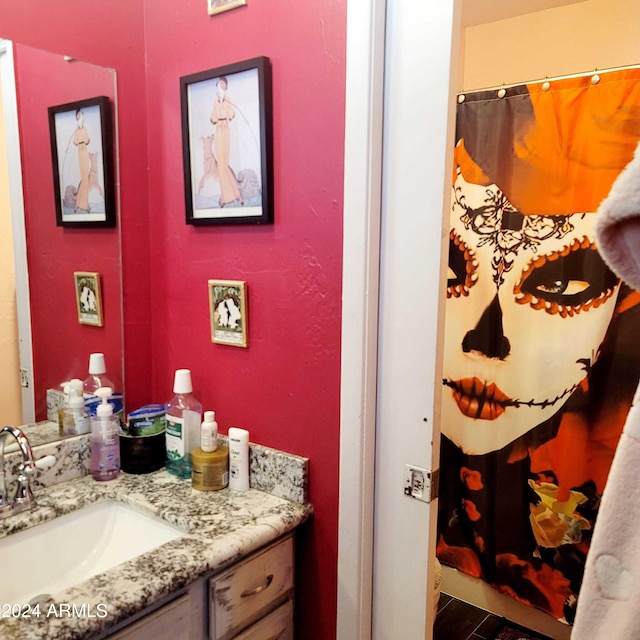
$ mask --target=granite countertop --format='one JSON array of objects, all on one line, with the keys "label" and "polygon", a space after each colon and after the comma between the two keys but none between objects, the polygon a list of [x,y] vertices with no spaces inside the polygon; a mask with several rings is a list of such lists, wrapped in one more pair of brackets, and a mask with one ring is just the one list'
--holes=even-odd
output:
[{"label": "granite countertop", "polygon": [[[85,611],[96,611],[99,604],[107,607],[107,617],[66,617],[46,616],[50,601],[41,607],[41,617],[28,619],[0,617],[0,640],[78,640],[92,637],[176,592],[202,576],[220,570],[293,529],[310,517],[313,508],[307,503],[293,501],[255,489],[244,492],[229,491],[199,492],[192,489],[190,480],[181,480],[162,470],[146,475],[121,474],[118,479],[107,482],[96,482],[89,476],[83,476],[36,490],[38,509],[24,514],[16,514],[0,522],[0,538],[100,501],[116,500],[161,517],[185,531],[183,536],[68,589],[52,596],[52,603],[85,606]],[[0,609],[0,616],[8,613]]]}]

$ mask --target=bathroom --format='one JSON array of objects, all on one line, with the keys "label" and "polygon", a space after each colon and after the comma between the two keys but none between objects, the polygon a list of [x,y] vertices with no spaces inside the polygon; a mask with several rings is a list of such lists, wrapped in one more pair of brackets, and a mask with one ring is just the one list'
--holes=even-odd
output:
[{"label": "bathroom", "polygon": [[[358,2],[292,6],[288,3],[249,4],[218,15],[207,16],[206,2],[140,2],[100,4],[80,10],[71,2],[43,6],[32,1],[0,9],[0,36],[116,70],[120,218],[116,231],[121,249],[123,377],[128,402],[134,407],[169,396],[173,371],[182,365],[192,368],[202,402],[216,408],[222,433],[232,424],[247,425],[255,442],[310,458],[313,523],[296,538],[298,637],[321,638],[342,637],[365,637],[372,592],[366,576],[374,564],[374,626],[389,625],[378,637],[423,637],[432,621],[424,606],[433,569],[435,519],[424,505],[407,502],[401,487],[402,468],[407,462],[431,469],[434,453],[429,445],[414,458],[415,440],[425,438],[425,424],[408,427],[399,443],[396,424],[403,424],[403,409],[383,400],[378,449],[385,452],[377,471],[379,485],[388,489],[387,503],[375,505],[385,529],[377,533],[374,556],[371,492],[374,453],[362,413],[371,418],[371,379],[353,372],[371,370],[372,344],[360,327],[373,322],[360,282],[366,275],[375,281],[375,267],[359,249],[367,220],[359,211],[368,199],[361,167],[377,160],[357,155],[359,127],[368,117],[379,128],[372,104],[354,104],[351,92],[374,90],[374,104],[381,86],[363,86],[369,62],[362,51],[363,38],[379,38],[380,3]],[[503,13],[454,33],[457,55],[450,61],[452,10],[448,2],[421,9],[420,20],[394,13],[389,24],[425,31],[397,63],[410,65],[435,51],[424,83],[432,82],[434,143],[424,160],[444,172],[452,97],[457,91],[634,63],[637,57],[629,30],[637,11],[630,2],[587,1],[553,9],[555,2],[540,3],[541,13],[516,18]],[[274,225],[199,227],[185,225],[179,82],[182,76],[261,55],[270,57],[273,68]],[[250,294],[250,346],[246,351],[210,344],[206,280],[217,277],[247,281]],[[438,270],[442,258],[436,248],[425,263],[408,252],[402,256],[401,273],[389,273],[398,292],[438,299],[438,277],[420,282],[406,274]],[[431,389],[435,377],[437,317],[418,303],[410,318],[432,328],[411,349],[428,355],[408,377]],[[445,210],[444,176],[434,172],[431,210]],[[69,354],[62,344],[57,360],[77,372],[86,369],[85,354]],[[416,398],[412,412],[437,421],[433,398]],[[415,601],[396,587],[382,586],[395,568],[405,585],[415,586]],[[534,627],[509,601],[498,613]],[[397,366],[387,350],[402,353],[397,345],[380,345],[390,372]],[[428,221],[427,237],[439,237],[441,221]],[[514,34],[514,43],[494,36],[493,27]],[[394,382],[381,375],[381,394],[397,395],[383,385]],[[581,28],[561,30],[560,18]],[[370,229],[365,241],[375,244],[375,229]],[[556,24],[563,39],[548,36]],[[551,44],[562,40],[563,48],[555,51]],[[468,596],[485,606],[482,595]],[[450,74],[459,79],[447,87]]]}]

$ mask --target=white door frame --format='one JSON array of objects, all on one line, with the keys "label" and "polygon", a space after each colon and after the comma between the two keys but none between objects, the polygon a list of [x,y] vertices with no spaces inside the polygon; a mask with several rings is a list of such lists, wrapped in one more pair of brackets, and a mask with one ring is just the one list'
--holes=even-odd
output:
[{"label": "white door frame", "polygon": [[[448,191],[453,137],[453,119],[460,30],[460,0],[426,0],[422,5],[394,0],[349,0],[347,4],[347,56],[344,213],[338,594],[337,638],[343,640],[431,638],[433,617],[430,605],[435,541],[435,503],[427,505],[402,495],[404,463],[435,469],[438,453],[436,424],[440,356],[442,262],[446,257],[447,234],[443,224]],[[404,340],[397,337],[393,309],[405,310]],[[402,398],[392,390],[399,380],[406,390]],[[387,90],[383,84],[387,65]]]},{"label": "white door frame", "polygon": [[0,39],[0,78],[2,89],[6,145],[7,153],[10,160],[8,164],[9,184],[14,254],[20,366],[24,378],[22,382],[22,418],[24,423],[33,423],[35,419],[32,342],[29,290],[29,279],[27,259],[21,158],[19,136],[17,102],[13,52],[13,44],[9,41]]},{"label": "white door frame", "polygon": [[368,640],[371,636],[372,579],[373,569],[373,525],[378,316],[378,293],[381,196],[385,0],[348,0],[347,5],[347,64],[345,140],[342,307],[340,479],[338,573],[337,638],[345,640]]}]

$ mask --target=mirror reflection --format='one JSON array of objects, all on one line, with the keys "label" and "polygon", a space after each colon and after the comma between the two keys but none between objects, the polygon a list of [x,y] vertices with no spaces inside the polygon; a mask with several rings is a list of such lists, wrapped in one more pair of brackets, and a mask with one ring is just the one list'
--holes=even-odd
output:
[{"label": "mirror reflection", "polygon": [[[0,201],[0,236],[9,246],[0,246],[2,261],[4,291],[0,290],[0,362],[1,370],[17,372],[7,378],[6,388],[0,395],[0,414],[4,423],[20,424],[43,421],[56,416],[55,408],[47,405],[47,390],[61,391],[61,384],[72,378],[87,379],[90,353],[104,352],[109,374],[117,390],[123,390],[123,352],[120,230],[118,198],[119,182],[117,147],[116,76],[114,70],[21,44],[0,42],[1,113],[0,130],[0,191],[11,196]],[[110,105],[114,136],[114,171],[116,191],[116,226],[112,228],[70,228],[57,225],[48,108],[105,95]],[[99,273],[103,320],[103,327],[80,324],[74,272]],[[63,159],[71,177],[78,154],[71,136]],[[48,440],[59,437],[54,428],[42,426],[39,432]]]}]

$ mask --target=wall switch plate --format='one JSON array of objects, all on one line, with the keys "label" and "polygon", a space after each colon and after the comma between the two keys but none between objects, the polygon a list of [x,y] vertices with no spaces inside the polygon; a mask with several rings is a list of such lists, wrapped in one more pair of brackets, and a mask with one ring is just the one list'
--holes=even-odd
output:
[{"label": "wall switch plate", "polygon": [[404,472],[404,491],[405,495],[424,502],[429,503],[437,497],[439,470],[431,471],[412,465],[406,464]]}]

